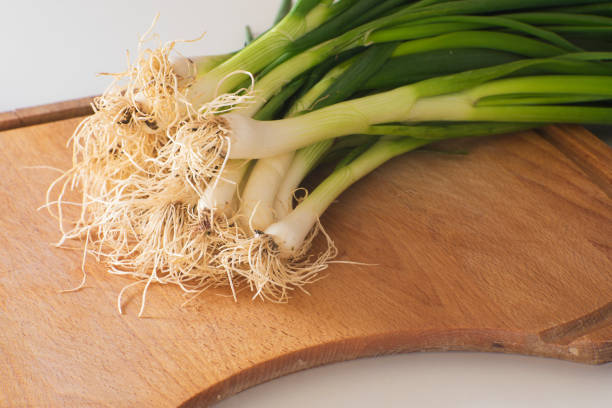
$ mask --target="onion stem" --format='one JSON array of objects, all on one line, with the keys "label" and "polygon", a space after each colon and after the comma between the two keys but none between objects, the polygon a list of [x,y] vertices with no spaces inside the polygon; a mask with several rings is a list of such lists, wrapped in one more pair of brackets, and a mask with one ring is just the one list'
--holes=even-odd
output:
[{"label": "onion stem", "polygon": [[[551,109],[510,106],[506,107],[478,108],[472,106],[478,97],[507,93],[509,88],[528,90],[532,93],[607,95],[612,86],[612,78],[603,76],[582,77],[578,76],[526,77],[487,82],[492,78],[502,76],[536,63],[536,60],[528,60],[469,72],[425,81],[386,92],[344,102],[293,118],[275,121],[259,122],[233,114],[226,115],[232,129],[232,139],[231,158],[261,158],[292,151],[319,141],[335,137],[366,132],[371,125],[383,123],[408,121],[467,120],[550,122],[563,121],[562,117]],[[586,107],[578,109],[571,116],[573,122],[606,124],[612,122],[611,108]],[[530,109],[544,115],[540,120],[529,115]],[[513,109],[517,113],[510,119],[503,117]],[[466,93],[456,92],[470,87],[475,88]],[[494,110],[499,108],[499,114],[495,119]],[[568,107],[558,110],[563,112],[573,109]],[[286,134],[293,134],[292,138],[282,138]],[[439,97],[416,101],[431,96]]]},{"label": "onion stem", "polygon": [[330,15],[330,6],[319,0],[300,0],[293,8],[280,22],[239,52],[213,69],[193,85],[190,95],[193,105],[198,106],[211,100],[218,94],[228,92],[240,85],[244,78],[239,75],[231,75],[239,71],[247,71],[254,73],[261,71],[265,66],[283,54],[290,44],[299,37],[322,24]]},{"label": "onion stem", "polygon": [[289,258],[300,250],[307,236],[316,224],[323,213],[339,195],[357,181],[384,163],[392,158],[425,145],[430,141],[406,138],[392,141],[386,140],[378,142],[349,164],[336,170],[329,176],[303,201],[292,211],[280,221],[269,226],[265,231],[267,235],[271,236],[279,247],[280,255],[285,258]]}]

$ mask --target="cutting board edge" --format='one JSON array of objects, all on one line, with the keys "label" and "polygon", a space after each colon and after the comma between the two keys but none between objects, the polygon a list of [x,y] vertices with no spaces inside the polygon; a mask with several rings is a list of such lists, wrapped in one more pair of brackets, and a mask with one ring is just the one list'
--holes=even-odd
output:
[{"label": "cutting board edge", "polygon": [[81,98],[24,108],[17,109],[0,113],[0,131],[2,131],[40,124],[63,120],[88,115],[93,113],[92,105],[93,99],[97,96],[90,96]]},{"label": "cutting board edge", "polygon": [[460,329],[403,331],[348,339],[314,346],[285,354],[273,359],[261,362],[224,379],[205,389],[182,403],[180,407],[199,407],[213,404],[254,386],[270,381],[283,376],[319,366],[362,358],[417,352],[461,351],[486,352],[553,358],[572,362],[595,365],[612,362],[612,341],[593,343],[589,341],[578,341],[568,344],[556,344],[543,341],[540,336],[507,330],[493,329]]}]

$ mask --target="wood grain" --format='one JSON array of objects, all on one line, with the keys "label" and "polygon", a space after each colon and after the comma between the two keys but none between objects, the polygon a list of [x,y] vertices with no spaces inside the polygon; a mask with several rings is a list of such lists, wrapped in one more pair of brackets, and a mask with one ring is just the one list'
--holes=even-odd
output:
[{"label": "wood grain", "polygon": [[574,340],[590,333],[600,328],[605,328],[612,324],[612,301],[590,313],[589,313],[571,321],[552,327],[541,332],[540,337],[547,342],[562,344],[568,344]]},{"label": "wood grain", "polygon": [[236,303],[223,291],[210,291],[183,308],[184,297],[178,288],[154,286],[149,292],[146,318],[137,318],[141,287],[128,291],[124,316],[116,313],[116,295],[131,279],[107,275],[103,266],[89,260],[87,287],[75,293],[58,293],[81,282],[81,252],[61,250],[49,245],[59,237],[56,224],[45,211],[36,210],[44,201],[44,192],[57,173],[33,166],[67,167],[71,157],[64,145],[79,120],[74,119],[0,132],[3,147],[0,151],[0,297],[0,406],[205,406],[251,386],[288,373],[327,363],[366,356],[421,350],[473,350],[538,355],[594,364],[612,361],[612,329],[609,309],[612,293],[612,203],[597,181],[546,139],[534,132],[448,143],[441,148],[468,150],[465,156],[418,151],[390,162],[344,193],[322,220],[341,251],[340,259],[371,263],[376,266],[334,264],[320,281],[310,287],[310,295],[296,292],[289,304],[281,305],[254,301],[244,292]]},{"label": "wood grain", "polygon": [[571,125],[566,125],[562,126],[549,126],[539,131],[544,137],[585,171],[594,182],[612,199],[612,150],[601,140],[594,136],[581,126]]},{"label": "wood grain", "polygon": [[0,112],[0,131],[5,130],[16,128],[22,126],[21,122],[15,111],[10,111],[6,112]]},{"label": "wood grain", "polygon": [[13,129],[21,127],[61,120],[83,116],[92,113],[92,109],[91,104],[94,97],[90,96],[66,101],[13,110],[8,112],[0,112],[0,131]]}]

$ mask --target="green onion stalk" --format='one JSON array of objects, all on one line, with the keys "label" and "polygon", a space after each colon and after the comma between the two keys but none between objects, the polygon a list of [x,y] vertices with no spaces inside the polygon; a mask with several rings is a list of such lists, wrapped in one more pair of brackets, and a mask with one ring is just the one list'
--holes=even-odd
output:
[{"label": "green onion stalk", "polygon": [[[520,32],[530,34],[552,42],[554,45],[512,34],[492,32],[464,31],[439,35],[457,29],[456,24],[440,24],[447,22],[454,22],[453,17],[432,19],[439,25],[429,23],[433,20],[428,18],[422,26],[409,26],[377,31],[370,35],[371,42],[379,45],[396,57],[409,56],[428,51],[451,49],[459,50],[477,47],[502,51],[526,57],[542,57],[561,54],[579,49],[556,35],[520,22],[494,17],[474,17],[460,16],[455,18],[473,24],[476,20],[481,26],[494,27],[510,27]],[[244,160],[227,163],[227,169],[212,186],[204,192],[198,208],[217,211],[226,216],[231,215],[235,206],[235,191],[248,166]],[[347,94],[351,84],[357,84],[353,74],[349,75],[350,81],[339,81],[335,89],[322,98],[324,90],[336,82],[353,64],[357,57],[353,57],[334,68],[295,103],[287,115],[294,116],[299,112],[307,109],[311,110],[340,101],[333,93],[340,89],[345,98],[351,95],[356,89]],[[243,215],[255,211],[263,216],[248,217],[251,228],[262,229],[272,220],[272,208],[277,207],[274,211],[281,213],[281,208],[286,208],[299,177],[292,177],[293,183],[288,182],[283,185],[284,197],[275,205],[270,205],[270,198],[254,197],[250,193],[254,191],[263,191],[263,186],[258,190],[251,188],[252,184],[248,182],[243,199]],[[263,168],[267,168],[267,183],[260,182],[261,186],[265,185],[270,195],[279,188],[276,181],[283,176],[290,160],[288,153],[276,163],[263,162],[256,165],[254,178]],[[271,73],[255,86],[254,95],[271,95],[278,87],[278,81],[274,73]],[[266,101],[265,97],[242,111],[244,115],[265,118],[262,114],[270,104],[262,104]],[[362,64],[368,72],[380,68],[375,63],[387,60],[374,55]],[[300,74],[299,70],[290,74],[288,69],[283,69],[283,75],[287,78]],[[415,61],[405,60],[405,66],[415,66]],[[281,94],[293,86],[296,81],[290,83],[282,90]],[[405,72],[394,77],[406,78]],[[273,95],[271,102],[275,100],[279,95]],[[317,58],[322,58],[328,54],[323,53]],[[326,151],[317,146],[314,150]],[[410,40],[401,43],[395,40]],[[328,147],[331,143],[325,142]],[[248,207],[249,211],[244,211]]]},{"label": "green onion stalk", "polygon": [[[334,68],[289,108],[286,117],[295,117],[306,111],[310,111],[334,104],[347,98],[357,90],[358,86],[372,76],[386,61],[397,46],[394,44],[383,44],[370,47],[363,53],[348,60]],[[293,152],[289,152],[257,161],[249,177],[241,196],[239,219],[245,229],[252,231],[264,229],[277,219],[275,212],[275,200],[282,182],[294,156]]]},{"label": "green onion stalk", "polygon": [[[580,49],[556,34],[510,19],[486,16],[447,16],[420,20],[411,24],[373,31],[367,38],[367,42],[374,43],[412,39],[422,39],[418,41],[408,41],[397,47],[393,57],[406,56],[428,50],[466,47],[478,47],[501,50],[529,57],[539,57],[559,55],[565,52],[580,51]],[[320,46],[310,50],[310,56],[305,53],[282,65],[262,79],[255,89],[255,93],[259,98],[259,102],[251,105],[246,111],[251,114],[260,108],[279,89],[277,84],[282,84],[282,77],[286,81],[299,74],[311,64],[322,60],[343,41],[336,40],[329,41],[326,47]],[[282,213],[282,208],[286,209],[296,182],[302,178],[297,172],[292,172],[295,176],[288,179],[282,188],[286,197],[279,200],[275,207],[277,212]],[[470,31],[452,32],[461,29],[494,27],[497,26],[507,28],[545,40],[549,43],[505,33]],[[349,36],[344,42],[350,44],[348,48],[358,46],[360,42]],[[338,75],[351,64],[347,62],[335,70]],[[358,38],[363,32],[363,28],[358,28],[352,34]],[[375,24],[383,26],[388,23],[383,19]],[[262,212],[265,205],[261,204],[258,212]],[[315,154],[314,160],[308,160],[313,164],[317,162]],[[304,99],[303,103],[307,106],[310,101]],[[317,95],[316,88],[310,94]],[[333,82],[333,74],[328,77]],[[255,222],[255,228],[260,223]],[[373,29],[371,24],[368,28]]]},{"label": "green onion stalk", "polygon": [[[431,51],[406,55],[402,52],[395,52],[392,59],[387,62],[378,73],[361,85],[361,90],[390,88],[405,84],[440,75],[510,62],[521,58],[520,54],[507,51],[516,51],[523,38],[519,37],[509,45],[505,43],[496,43],[502,46],[496,47],[507,52],[496,50],[494,42],[480,43],[486,48],[459,48],[453,47],[438,49],[434,46]],[[320,161],[332,145],[330,139],[299,150],[296,154],[293,162],[280,186],[275,200],[274,209],[277,216],[281,217],[290,211],[294,192],[304,178]],[[347,63],[340,65],[330,72],[328,80],[332,81],[347,69]],[[466,42],[451,41],[450,44],[461,47],[473,44],[473,37],[460,33]],[[603,74],[610,72],[606,69],[591,65],[591,72]],[[558,42],[569,51],[577,48]],[[545,45],[540,55],[544,54],[549,51]],[[428,44],[441,44],[435,39]],[[325,79],[317,86],[325,86]],[[405,50],[408,48],[400,46],[398,50]],[[485,35],[484,38],[492,38]]]},{"label": "green onion stalk", "polygon": [[194,106],[199,106],[211,100],[218,94],[232,91],[242,83],[244,78],[233,73],[244,71],[256,74],[277,58],[281,56],[295,40],[319,26],[332,17],[340,10],[328,0],[301,0],[272,28],[247,46],[241,51],[208,72],[191,85],[189,96]]},{"label": "green onion stalk", "polygon": [[[227,217],[232,215],[234,211],[236,194],[238,187],[248,168],[248,161],[242,160],[225,162],[222,172],[215,177],[215,181],[202,192],[198,205],[199,212],[204,214],[213,213]],[[310,66],[303,70],[294,70],[291,74],[287,73],[282,77],[271,75],[264,76],[271,85],[264,84],[259,87],[259,79],[251,92],[258,97],[259,102],[253,103],[240,113],[245,116],[250,117],[258,115],[260,119],[268,117],[263,105],[282,88],[292,88],[287,82],[301,74],[313,66]],[[332,19],[315,31],[303,41],[298,40],[299,45],[292,44],[292,48],[302,47],[307,43],[312,43],[315,36],[319,40],[326,40],[332,33],[336,32],[368,7],[367,1],[358,2],[344,1],[352,5],[343,13],[338,13],[337,17]],[[262,162],[255,170],[256,174],[260,172],[264,165]],[[326,54],[321,53],[320,57],[324,59],[332,55],[334,52]],[[408,3],[406,2],[391,1],[386,5]],[[372,18],[385,10],[380,9],[378,13],[371,13]],[[275,179],[281,177],[285,170],[282,170]],[[247,196],[252,189],[247,185]],[[297,114],[297,109],[293,109],[292,115]],[[284,102],[286,97],[276,98]],[[232,85],[237,86],[240,82],[236,82]],[[291,161],[286,158],[287,164]],[[260,207],[261,211],[265,207]],[[292,96],[288,93],[287,97]]]},{"label": "green onion stalk", "polygon": [[[206,74],[235,55],[237,52],[215,55],[193,56],[186,57],[181,55],[174,55],[170,56],[170,61],[173,71],[181,82],[185,84],[193,83]],[[272,25],[275,26],[279,23],[288,15],[292,8],[292,0],[283,0]],[[251,27],[246,25],[246,39],[244,47],[249,46],[255,39]]]},{"label": "green onion stalk", "polygon": [[[322,2],[304,1],[298,4],[270,30],[245,48],[239,55],[231,58],[198,79],[190,88],[190,99],[196,107],[223,92],[228,92],[237,87],[243,82],[241,77],[233,74],[238,72],[247,73],[256,73],[273,59],[277,58],[294,46],[287,38],[293,39],[308,33],[322,24],[321,30],[315,30],[317,38],[324,40],[339,32],[345,22],[362,13],[367,7],[367,1],[344,0],[333,4],[329,1]],[[224,164],[222,172],[209,187],[202,192],[198,207],[200,212],[215,212],[227,216],[232,215],[235,192],[248,167],[247,161],[237,161]],[[251,108],[241,112],[245,115],[253,116],[262,108],[263,104],[252,104]],[[262,44],[275,44],[268,53],[262,52]],[[252,92],[258,95],[262,90],[257,86]],[[281,5],[281,13],[287,6],[286,2]],[[286,37],[283,42],[278,37]],[[407,3],[394,1],[389,3]],[[307,41],[311,42],[313,38],[309,37]],[[242,64],[243,59],[249,64]],[[318,3],[320,10],[314,6]],[[280,88],[274,87],[275,92]]]},{"label": "green onion stalk", "polygon": [[[312,47],[277,66],[261,78],[255,90],[258,102],[250,106],[251,111],[257,111],[270,98],[294,78],[315,66],[331,56],[356,47],[369,45],[375,41],[384,42],[401,40],[405,31],[412,32],[411,27],[407,26],[397,32],[388,32],[396,30],[385,30],[391,27],[424,19],[444,16],[502,12],[511,10],[532,9],[550,6],[553,3],[557,5],[562,4],[593,3],[589,1],[564,1],[536,0],[532,1],[514,0],[501,0],[497,1],[481,0],[459,0],[418,7],[419,2],[404,7],[390,15],[382,17],[353,29],[339,36]],[[376,30],[384,30],[388,35],[376,35]],[[292,47],[300,47],[300,39],[294,43]],[[474,36],[475,42],[479,36]],[[551,48],[550,53],[555,53]]]},{"label": "green onion stalk", "polygon": [[[564,120],[577,123],[610,124],[612,117],[610,107],[588,107],[554,106],[558,96],[569,97],[576,94],[581,102],[586,96],[600,99],[609,97],[612,89],[612,76],[574,76],[526,77],[487,82],[476,77],[486,78],[486,74],[505,73],[507,69],[513,71],[538,61],[530,60],[525,63],[510,63],[491,70],[484,69],[443,78],[438,78],[386,92],[344,102],[293,118],[274,121],[258,121],[233,113],[225,114],[224,119],[231,130],[230,139],[231,149],[226,152],[229,159],[258,159],[296,150],[316,142],[341,136],[366,132],[370,126],[383,123],[451,120],[456,121],[500,121],[533,122],[536,115],[541,115],[540,122],[558,122]],[[551,104],[538,106],[528,105],[523,106],[508,99],[517,94],[532,95]],[[500,98],[497,106],[482,106],[479,101],[495,97]],[[463,88],[463,84],[474,85],[470,88]],[[291,134],[290,138],[282,137]]]},{"label": "green onion stalk", "polygon": [[[346,0],[334,3],[330,0],[325,1],[301,0],[285,15],[289,2],[283,2],[278,18],[283,16],[274,27],[246,46],[243,50],[205,72],[197,66],[196,71],[203,71],[190,86],[188,96],[191,104],[200,110],[217,95],[233,91],[243,83],[243,75],[233,74],[256,74],[268,64],[286,52],[295,40],[317,28],[327,21],[340,21],[364,5],[362,3]],[[201,197],[197,206],[201,213],[216,212],[221,215],[228,216],[232,214],[236,189],[248,168],[248,162],[244,161],[228,162],[223,167],[223,172],[207,187],[200,193]],[[245,99],[240,98],[234,99],[223,99],[218,105],[237,103]],[[256,106],[242,114],[255,116],[261,106]],[[327,39],[332,33],[326,26],[322,38]],[[184,128],[189,129],[193,128],[189,122]],[[255,89],[253,93],[258,93],[260,89]]]},{"label": "green onion stalk", "polygon": [[[580,49],[555,34],[500,18],[487,22],[483,19],[479,19],[479,27],[475,26],[475,18],[461,16],[458,20],[463,17],[473,26],[464,28],[481,28],[485,26],[503,26],[547,40],[550,44],[505,33],[486,33],[470,31],[457,33],[453,32],[445,37],[446,28],[431,26],[419,31],[402,29],[391,33],[382,30],[379,36],[376,32],[370,36],[373,43],[441,34],[438,38],[425,38],[422,42],[410,41],[399,46],[393,56],[398,57],[426,51],[442,49],[449,44],[456,47],[478,47],[501,50],[525,57],[538,57],[555,56]],[[275,219],[269,207],[269,200],[274,190],[278,191],[274,203],[277,217],[287,214],[295,187],[303,178],[320,160],[331,144],[331,138],[340,135],[336,133],[327,135],[322,141],[302,150],[293,158],[295,148],[308,145],[313,139],[283,149],[286,153],[271,157],[267,154],[247,156],[251,158],[267,157],[257,162],[256,168],[260,168],[261,172],[252,172],[247,185],[252,186],[253,190],[247,189],[248,194],[244,198],[241,216],[248,220],[248,227],[258,235],[262,235],[262,230]],[[374,97],[366,100],[347,103],[341,110],[328,110],[335,119],[328,124],[327,129],[342,128],[349,134],[354,133],[397,132],[399,128],[409,129],[407,134],[414,133],[414,129],[424,130],[423,126],[378,126],[374,123],[398,121],[446,120],[475,121],[500,121],[505,115],[496,118],[484,109],[479,109],[473,117],[467,115],[420,117],[440,100],[424,98],[415,104],[413,115],[401,115],[394,117],[385,117],[386,112],[381,112],[381,117],[359,124],[360,120],[369,115],[362,115],[358,107],[360,103],[379,105],[394,105],[417,100],[420,96],[412,95],[406,87],[404,94],[396,99],[389,94],[389,99],[378,100]],[[516,97],[498,99],[497,105],[548,104],[573,103],[599,101],[609,99],[609,95],[592,95],[587,91],[580,95],[581,91],[568,87],[567,93],[548,90],[544,87],[538,92],[551,93],[544,96],[527,96],[521,99]],[[556,121],[567,112],[581,109],[576,107],[560,109],[561,116],[545,116],[546,112],[553,112],[547,106],[531,113],[526,109],[511,116],[511,120],[524,123],[513,123],[504,127],[502,123],[498,131],[510,131],[538,126],[534,122]],[[519,64],[518,68],[499,75],[501,77],[515,73],[521,69],[526,72],[540,65],[554,66],[553,70],[566,71],[573,74],[580,71],[580,63],[573,67],[572,61],[533,61],[527,64]],[[313,224],[306,223],[302,231],[307,231],[300,235],[301,239],[289,246],[273,232],[265,235],[268,239],[272,236],[277,236],[279,242],[272,241],[272,247],[279,249],[284,254],[294,258],[303,251],[305,239],[308,231],[312,231]],[[592,122],[609,123],[609,110],[594,108],[582,110],[578,116],[565,116],[577,122]],[[260,134],[269,136],[269,140],[283,140],[288,133],[296,135],[295,131],[288,126],[275,134],[272,126],[266,128]],[[350,66],[353,60],[349,60],[332,70],[326,78],[333,82]],[[307,107],[313,101],[305,97],[290,109],[290,114]],[[570,79],[575,84],[580,83],[584,78],[549,77],[545,80],[558,84]],[[493,101],[499,95],[488,95],[479,102],[476,97],[472,104],[481,108]],[[317,118],[314,113],[302,118],[304,125],[311,120],[326,122],[325,114]],[[590,73],[609,74],[610,71],[592,64]],[[311,95],[318,95],[320,89],[324,88],[325,80],[311,89]],[[496,134],[493,124],[485,124],[484,134]],[[348,116],[343,119],[344,107],[348,110],[358,111],[358,116]],[[510,86],[521,84],[529,88],[533,83],[526,79],[521,82],[510,82]],[[458,95],[449,95],[443,100],[451,105]],[[264,150],[268,148],[263,138],[256,143]],[[240,157],[233,144],[233,153],[228,153],[228,157]],[[595,87],[608,85],[604,77]],[[284,176],[285,184],[277,185],[278,178]],[[252,153],[256,150],[251,146],[247,149]],[[305,218],[318,220],[320,214],[315,217]],[[289,157],[293,163],[288,169]],[[232,265],[241,264],[234,259]],[[273,95],[273,90],[269,89],[269,95]],[[446,109],[453,107],[441,105]],[[501,92],[503,83],[499,83]],[[482,41],[488,36],[489,41]],[[472,133],[479,133],[471,128]],[[349,123],[355,125],[352,129]],[[248,268],[256,267],[251,264]],[[467,92],[462,96],[469,96]],[[467,136],[459,131],[460,135]],[[265,87],[260,84],[260,89]]]},{"label": "green onion stalk", "polygon": [[[300,150],[297,154],[294,164],[284,172],[280,171],[276,163],[274,171],[261,180],[266,180],[265,184],[270,191],[277,189],[276,197],[272,206],[278,218],[287,212],[290,208],[294,191],[305,176],[318,162],[333,142],[328,139],[310,147]],[[341,64],[334,69],[307,93],[295,103],[289,112],[289,116],[293,116],[297,110],[305,110],[307,106],[311,105],[320,93],[320,89],[324,88],[338,79],[348,68],[354,59]],[[272,218],[269,198],[259,197],[255,199],[249,194],[248,201],[252,201],[251,208],[257,207],[257,214],[267,214],[261,220],[256,216],[249,218],[251,228],[263,229]],[[293,152],[289,152],[276,159],[282,160],[285,164],[289,156],[293,156]],[[604,73],[610,71],[594,66],[596,73]],[[351,88],[339,81],[340,89],[347,90]],[[327,102],[334,102],[328,95],[321,100]],[[487,65],[487,61],[478,61],[476,64]],[[277,182],[278,177],[285,177],[281,183]],[[263,168],[266,160],[256,166]],[[371,61],[364,61],[368,64],[373,65]],[[353,82],[356,78],[349,76]],[[455,58],[449,58],[451,62]],[[506,54],[502,57],[507,59]],[[280,135],[278,139],[283,139]],[[283,170],[287,165],[283,165]]]}]

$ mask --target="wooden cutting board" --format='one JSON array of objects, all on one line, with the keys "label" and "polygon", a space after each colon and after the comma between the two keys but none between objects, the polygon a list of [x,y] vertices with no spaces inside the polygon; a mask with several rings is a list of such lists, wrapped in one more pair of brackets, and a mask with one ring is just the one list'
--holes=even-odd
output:
[{"label": "wooden cutting board", "polygon": [[[211,290],[184,308],[182,292],[174,287],[153,287],[149,292],[145,318],[137,318],[141,292],[136,287],[126,295],[125,315],[117,314],[117,292],[132,280],[106,274],[104,266],[89,261],[87,287],[75,293],[58,293],[81,282],[81,253],[50,246],[59,236],[55,222],[43,211],[37,211],[56,172],[35,166],[69,167],[70,154],[65,145],[79,118],[1,131],[0,168],[0,406],[204,406],[271,378],[322,364],[372,355],[425,350],[472,350],[538,355],[596,364],[612,361],[612,149],[581,128],[569,127],[446,144],[443,148],[468,150],[467,156],[418,151],[390,162],[343,194],[322,220],[341,251],[340,259],[376,264],[372,266],[332,265],[323,279],[309,287],[310,295],[296,293],[288,305],[252,301],[246,292],[236,302],[223,291]],[[29,123],[18,117],[14,127]]]}]

